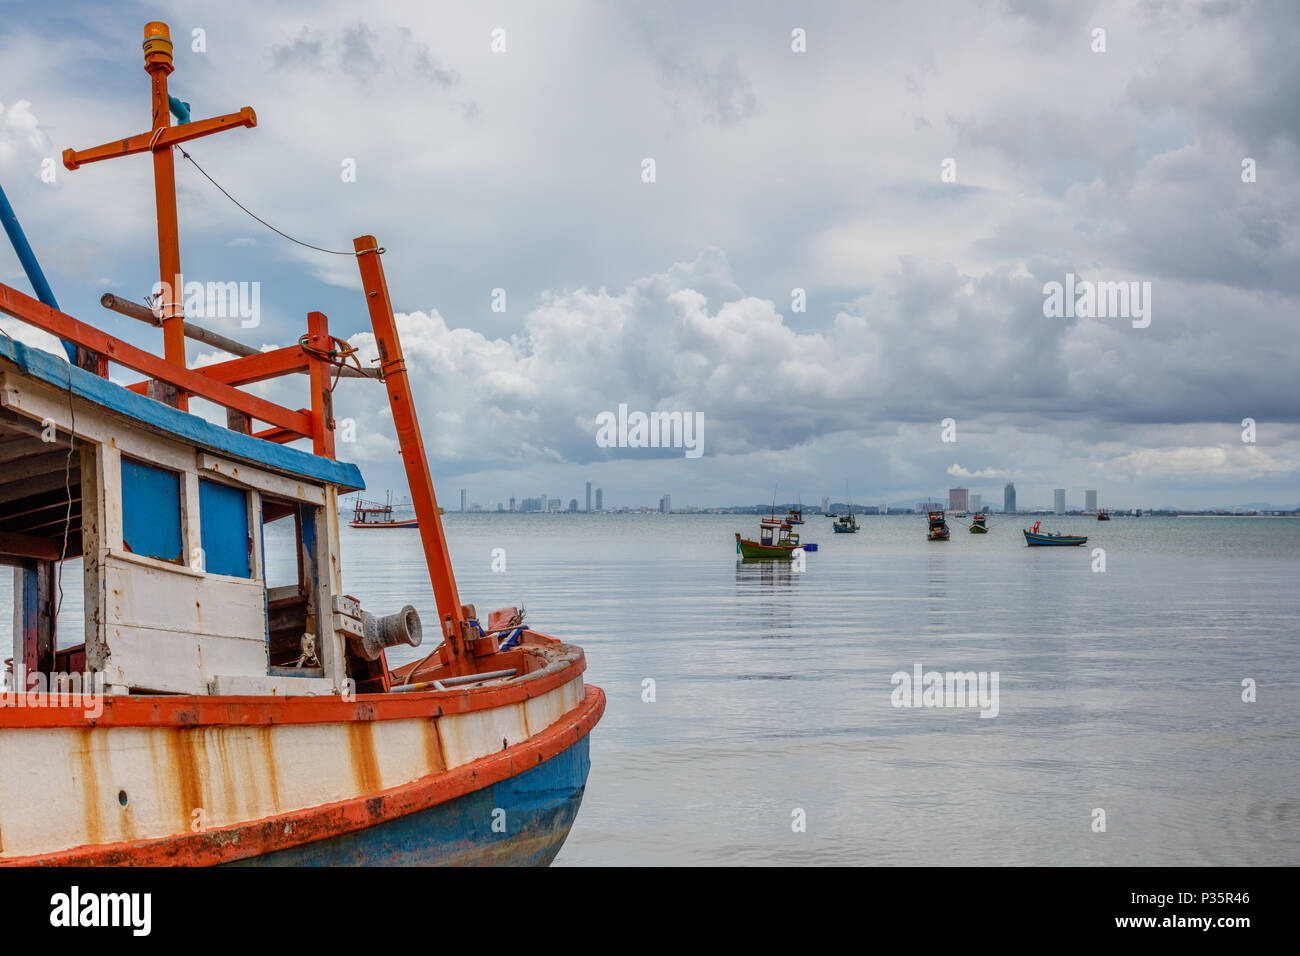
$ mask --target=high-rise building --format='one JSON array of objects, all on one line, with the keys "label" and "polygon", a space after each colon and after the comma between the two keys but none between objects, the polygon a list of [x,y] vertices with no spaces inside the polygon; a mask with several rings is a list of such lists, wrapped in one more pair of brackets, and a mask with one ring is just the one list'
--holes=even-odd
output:
[{"label": "high-rise building", "polygon": [[1085,508],[1086,511],[1095,513],[1097,510],[1097,490],[1085,490],[1085,497],[1086,501]]},{"label": "high-rise building", "polygon": [[971,494],[969,501],[969,510],[972,512],[979,513],[982,509],[982,494]]},{"label": "high-rise building", "polygon": [[557,513],[562,510],[562,499],[549,499],[547,511]]},{"label": "high-rise building", "polygon": [[462,488],[460,491],[460,511],[464,513],[467,509],[467,490]]},{"label": "high-rise building", "polygon": [[586,512],[590,513],[592,509],[592,485],[590,481],[587,481],[585,486],[586,498]]},{"label": "high-rise building", "polygon": [[571,499],[568,511],[571,513],[576,513],[578,510],[578,503],[577,499]]},{"label": "high-rise building", "polygon": [[516,512],[516,497],[512,496],[509,502],[509,512]]},{"label": "high-rise building", "polygon": [[949,494],[949,502],[948,506],[949,510],[959,512],[964,512],[968,510],[968,489],[959,487],[950,489]]},{"label": "high-rise building", "polygon": [[603,488],[596,488],[595,506],[597,511],[603,511]]},{"label": "high-rise building", "polygon": [[544,501],[539,498],[523,498],[521,504],[521,511],[525,513],[534,513],[544,511]]},{"label": "high-rise building", "polygon": [[1066,493],[1065,489],[1055,489],[1054,494],[1054,514],[1065,514],[1066,509],[1065,502],[1065,497]]},{"label": "high-rise building", "polygon": [[1015,514],[1017,510],[1016,499],[1016,490],[1013,483],[1009,482],[1004,486],[1004,512],[1010,514]]},{"label": "high-rise building", "polygon": [[671,497],[669,493],[667,493],[660,499],[660,512],[666,514],[671,513]]},{"label": "high-rise building", "polygon": [[821,500],[821,510],[823,514],[828,514],[830,510],[830,501],[829,497],[823,496]]}]

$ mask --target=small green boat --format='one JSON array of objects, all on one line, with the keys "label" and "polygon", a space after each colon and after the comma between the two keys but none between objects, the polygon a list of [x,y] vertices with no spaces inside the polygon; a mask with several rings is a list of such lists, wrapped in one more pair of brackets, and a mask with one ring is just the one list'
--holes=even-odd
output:
[{"label": "small green boat", "polygon": [[988,534],[988,529],[986,523],[986,514],[978,513],[972,517],[972,523],[969,530],[974,534]]},{"label": "small green boat", "polygon": [[759,541],[744,539],[738,531],[735,535],[737,553],[745,559],[762,559],[791,558],[794,551],[800,547],[799,535],[793,532],[790,525],[783,519],[772,517],[764,517],[761,522]]}]

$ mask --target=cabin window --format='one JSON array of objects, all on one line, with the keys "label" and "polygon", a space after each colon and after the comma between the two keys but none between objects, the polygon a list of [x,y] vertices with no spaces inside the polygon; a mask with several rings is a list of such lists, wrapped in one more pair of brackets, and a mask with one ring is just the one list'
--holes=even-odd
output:
[{"label": "cabin window", "polygon": [[277,498],[263,493],[261,497],[262,509],[264,571],[267,594],[267,632],[269,673],[296,676],[321,673],[317,651],[305,653],[303,634],[319,635],[320,630],[316,605],[320,573],[317,560],[317,523],[321,509],[307,504]]},{"label": "cabin window", "polygon": [[121,466],[123,547],[127,552],[182,564],[183,550],[181,516],[181,482],[179,473],[122,457]]},{"label": "cabin window", "polygon": [[201,547],[203,551],[204,569],[209,573],[247,578],[251,576],[248,513],[248,495],[244,490],[215,482],[205,478],[199,478],[199,491]]}]

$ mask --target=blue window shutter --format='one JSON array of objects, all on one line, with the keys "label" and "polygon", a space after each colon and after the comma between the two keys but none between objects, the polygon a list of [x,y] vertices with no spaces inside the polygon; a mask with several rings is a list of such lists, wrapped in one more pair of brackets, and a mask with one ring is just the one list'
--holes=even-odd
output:
[{"label": "blue window shutter", "polygon": [[246,578],[251,576],[249,553],[248,496],[243,490],[201,478],[199,484],[201,546],[204,552],[205,568],[208,573],[236,576]]},{"label": "blue window shutter", "polygon": [[123,522],[123,545],[128,552],[182,564],[182,554],[180,477],[178,473],[122,457],[121,462],[122,508]]}]

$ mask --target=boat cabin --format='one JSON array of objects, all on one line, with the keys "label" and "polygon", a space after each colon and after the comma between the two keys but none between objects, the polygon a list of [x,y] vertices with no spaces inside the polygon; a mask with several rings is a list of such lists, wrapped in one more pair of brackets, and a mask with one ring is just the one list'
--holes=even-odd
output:
[{"label": "boat cabin", "polygon": [[[13,688],[32,688],[56,675],[91,674],[110,692],[233,695],[335,694],[364,674],[348,645],[348,600],[341,593],[337,496],[364,487],[358,467],[216,425],[4,336],[0,338],[0,563],[14,566]],[[84,634],[61,634],[56,618],[60,588],[78,587],[58,572],[62,560],[83,558]]]}]

